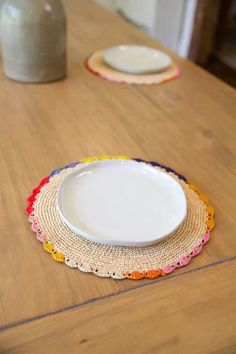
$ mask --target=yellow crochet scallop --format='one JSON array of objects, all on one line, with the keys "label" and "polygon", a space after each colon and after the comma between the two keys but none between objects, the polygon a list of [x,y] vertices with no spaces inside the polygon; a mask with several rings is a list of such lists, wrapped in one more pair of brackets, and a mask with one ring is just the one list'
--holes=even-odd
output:
[{"label": "yellow crochet scallop", "polygon": [[54,249],[53,245],[52,245],[47,241],[43,243],[43,246],[46,251],[50,253],[51,253],[55,250]]},{"label": "yellow crochet scallop", "polygon": [[61,252],[57,252],[54,250],[54,246],[47,241],[46,240],[43,244],[44,249],[49,253],[50,253],[54,260],[55,260],[59,262],[64,262],[65,258],[64,254],[60,253]]},{"label": "yellow crochet scallop", "polygon": [[200,193],[199,192],[199,196],[202,201],[207,205],[209,205],[209,203],[208,199],[204,194]]},{"label": "yellow crochet scallop", "polygon": [[195,185],[191,183],[189,183],[189,187],[199,196],[200,200],[201,200],[205,203],[207,207],[210,207],[209,201],[207,197],[202,193],[201,193]]},{"label": "yellow crochet scallop", "polygon": [[84,163],[88,162],[92,162],[98,160],[94,157],[89,157],[79,160],[82,162],[86,162]]},{"label": "yellow crochet scallop", "polygon": [[214,213],[214,208],[212,206],[208,205],[206,208],[206,210],[209,216],[210,214],[213,218],[215,211]]},{"label": "yellow crochet scallop", "polygon": [[196,187],[197,186],[192,183],[189,183],[189,187],[194,191],[197,193],[199,193],[198,190],[198,188]]},{"label": "yellow crochet scallop", "polygon": [[65,259],[65,258],[64,254],[57,252],[52,252],[51,254],[54,260],[56,260],[56,261],[64,263]]},{"label": "yellow crochet scallop", "polygon": [[114,158],[126,160],[130,160],[131,158],[127,156],[123,155],[120,156],[114,157],[112,158]]},{"label": "yellow crochet scallop", "polygon": [[114,157],[115,156],[103,155],[105,156],[101,156],[96,159],[100,160],[104,160],[113,159]]},{"label": "yellow crochet scallop", "polygon": [[83,162],[88,163],[95,161],[101,160],[118,159],[118,160],[122,159],[126,160],[130,160],[131,158],[125,155],[116,156],[104,155],[103,156],[97,157],[88,157],[81,160],[79,161]]}]

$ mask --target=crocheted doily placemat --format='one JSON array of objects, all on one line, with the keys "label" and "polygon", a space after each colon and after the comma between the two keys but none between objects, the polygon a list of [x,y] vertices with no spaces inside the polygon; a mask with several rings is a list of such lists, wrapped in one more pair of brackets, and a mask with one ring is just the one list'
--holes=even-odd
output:
[{"label": "crocheted doily placemat", "polygon": [[96,160],[115,159],[129,159],[129,157],[123,156],[118,157],[105,156],[98,158],[89,158],[81,160],[79,163],[73,163],[62,168],[54,171],[47,177],[42,180],[38,187],[34,189],[28,200],[28,206],[26,209],[32,229],[36,233],[38,240],[42,242],[45,250],[49,252],[56,261],[63,262],[70,267],[74,267],[86,272],[91,272],[99,276],[116,278],[117,279],[128,278],[132,279],[155,278],[169,274],[175,269],[186,265],[190,262],[191,258],[200,253],[204,244],[210,239],[210,232],[214,226],[214,211],[207,199],[194,185],[188,182],[184,176],[178,174],[170,168],[166,167],[155,162],[146,162],[139,159],[134,159],[140,163],[148,163],[155,167],[171,175],[180,183],[184,190],[186,196],[188,209],[186,218],[183,224],[169,237],[151,246],[139,247],[128,247],[104,245],[94,243],[72,232],[60,218],[56,205],[57,193],[64,178],[78,167],[78,164],[88,164]]},{"label": "crocheted doily placemat", "polygon": [[178,66],[173,62],[170,67],[165,71],[153,74],[130,74],[121,72],[110,67],[106,64],[102,58],[102,54],[103,50],[92,54],[85,60],[85,67],[92,73],[104,79],[115,82],[119,83],[136,84],[157,84],[170,81],[180,76],[180,70]]}]

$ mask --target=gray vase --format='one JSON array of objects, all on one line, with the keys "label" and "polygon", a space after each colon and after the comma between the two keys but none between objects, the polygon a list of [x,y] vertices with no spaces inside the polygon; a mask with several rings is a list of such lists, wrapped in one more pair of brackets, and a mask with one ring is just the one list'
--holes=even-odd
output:
[{"label": "gray vase", "polygon": [[1,36],[4,73],[10,78],[17,81],[34,83],[47,82],[63,78],[66,74],[66,18],[64,8],[61,0],[5,0],[1,13]]}]

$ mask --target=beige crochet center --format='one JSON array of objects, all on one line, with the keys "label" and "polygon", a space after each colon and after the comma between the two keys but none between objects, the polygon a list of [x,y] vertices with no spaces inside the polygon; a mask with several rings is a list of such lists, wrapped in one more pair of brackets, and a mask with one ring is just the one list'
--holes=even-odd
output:
[{"label": "beige crochet center", "polygon": [[174,174],[170,173],[180,183],[184,190],[187,199],[188,209],[187,216],[181,227],[166,239],[154,245],[143,247],[128,247],[101,245],[89,241],[77,235],[70,230],[61,219],[58,212],[56,203],[58,190],[64,177],[71,173],[76,168],[69,168],[50,178],[50,182],[43,186],[34,204],[34,213],[38,220],[39,225],[48,242],[53,245],[55,250],[65,255],[65,263],[71,267],[77,267],[81,270],[87,272],[93,272],[101,276],[111,276],[118,279],[124,278],[124,273],[136,271],[147,271],[151,269],[161,269],[166,266],[178,262],[184,256],[191,253],[194,247],[198,246],[202,240],[202,236],[206,231],[206,226],[207,214],[204,203],[200,200],[197,194],[183,181],[178,179]]}]

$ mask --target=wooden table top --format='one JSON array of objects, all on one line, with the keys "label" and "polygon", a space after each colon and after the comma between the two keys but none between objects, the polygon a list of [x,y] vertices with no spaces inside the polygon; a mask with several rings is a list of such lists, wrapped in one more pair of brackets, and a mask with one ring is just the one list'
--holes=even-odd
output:
[{"label": "wooden table top", "polygon": [[[137,43],[162,48],[158,43],[117,16],[106,11],[91,1],[81,0],[66,0],[68,19],[68,76],[66,80],[42,85],[25,85],[8,80],[1,71],[0,86],[0,213],[1,217],[0,228],[0,353],[133,353],[236,353],[236,283],[235,279],[236,263],[236,206],[235,202],[236,146],[236,95],[233,89],[198,67],[167,50],[182,69],[182,77],[167,84],[148,86],[133,86],[108,82],[92,75],[84,68],[83,61],[88,54],[99,49],[122,43]],[[25,199],[42,178],[54,169],[87,156],[98,156],[103,154],[116,155],[124,154],[149,160],[155,160],[170,166],[193,181],[209,198],[216,211],[216,227],[211,240],[202,253],[187,266],[162,279],[137,281],[100,278],[65,266],[52,260],[32,234],[24,210],[26,204]]]}]

